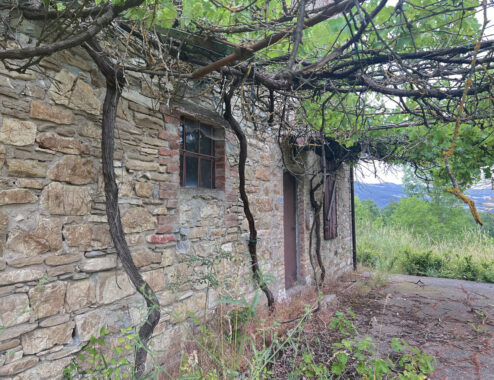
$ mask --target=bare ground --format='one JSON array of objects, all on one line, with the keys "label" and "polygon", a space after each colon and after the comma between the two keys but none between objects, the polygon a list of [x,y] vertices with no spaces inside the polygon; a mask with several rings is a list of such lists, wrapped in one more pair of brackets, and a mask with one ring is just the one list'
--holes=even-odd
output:
[{"label": "bare ground", "polygon": [[[304,326],[304,343],[310,346],[317,362],[326,362],[332,355],[331,346],[342,337],[328,327],[331,318],[336,310],[343,311],[350,309],[357,315],[355,323],[360,335],[370,335],[378,345],[378,349],[384,356],[391,352],[390,344],[393,337],[401,337],[411,345],[437,358],[436,368],[429,379],[494,379],[494,285],[466,281],[409,276],[395,275],[386,279],[373,277],[368,273],[360,276],[356,275],[346,278],[323,289],[326,295],[323,299],[322,310],[315,314]],[[293,349],[288,348],[277,360],[272,370],[274,378],[285,378],[293,369],[294,362]],[[337,294],[335,298],[327,296],[331,293]],[[303,300],[310,302],[306,294]]]}]

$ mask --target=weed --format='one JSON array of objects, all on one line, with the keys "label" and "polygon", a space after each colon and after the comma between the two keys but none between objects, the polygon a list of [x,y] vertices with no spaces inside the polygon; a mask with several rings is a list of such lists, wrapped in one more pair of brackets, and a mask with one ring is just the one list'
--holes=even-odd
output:
[{"label": "weed", "polygon": [[132,357],[136,347],[136,335],[131,328],[121,330],[123,336],[117,339],[117,344],[112,349],[110,340],[107,339],[110,332],[105,327],[101,327],[98,338],[92,336],[87,344],[83,347],[81,351],[64,371],[64,378],[68,379],[85,378],[98,379],[102,378],[119,380],[131,378],[133,371],[134,361]]},{"label": "weed", "polygon": [[474,330],[475,331],[478,333],[484,333],[488,331],[489,330],[485,327],[482,327],[482,324],[476,324],[472,322],[470,324]]},{"label": "weed", "polygon": [[338,330],[342,334],[346,336],[348,335],[353,337],[357,332],[356,328],[352,321],[346,318],[351,318],[352,320],[356,320],[356,316],[350,309],[345,313],[337,311],[331,321],[329,326],[331,329]]},{"label": "weed", "polygon": [[322,363],[316,363],[312,354],[308,352],[304,352],[302,356],[302,360],[299,367],[291,374],[290,374],[289,378],[297,379],[301,378],[310,379],[330,379],[331,375],[330,370]]}]

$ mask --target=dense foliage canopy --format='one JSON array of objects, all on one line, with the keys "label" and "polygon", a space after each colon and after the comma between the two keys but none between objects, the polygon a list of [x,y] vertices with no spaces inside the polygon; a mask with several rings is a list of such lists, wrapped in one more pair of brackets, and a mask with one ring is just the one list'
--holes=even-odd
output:
[{"label": "dense foliage canopy", "polygon": [[[5,34],[1,44],[0,58],[7,67],[23,70],[53,52],[83,44],[94,38],[112,42],[103,47],[127,70],[148,74],[163,86],[165,96],[181,94],[186,85],[222,92],[233,79],[242,82],[237,91],[245,117],[259,125],[266,125],[292,131],[306,125],[301,133],[318,130],[348,146],[359,144],[363,158],[410,163],[421,177],[457,191],[484,176],[490,177],[494,150],[492,119],[493,41],[488,21],[492,5],[485,0],[338,0],[334,1],[298,0],[105,0],[23,1],[4,0],[1,6]],[[17,39],[16,30],[26,31],[33,20],[38,20],[38,39],[30,42]]]}]

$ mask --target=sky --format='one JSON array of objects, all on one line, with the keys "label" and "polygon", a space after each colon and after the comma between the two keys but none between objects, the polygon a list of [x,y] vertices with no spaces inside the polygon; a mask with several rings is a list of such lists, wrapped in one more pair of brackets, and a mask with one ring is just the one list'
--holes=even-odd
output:
[{"label": "sky", "polygon": [[387,182],[388,183],[402,184],[403,176],[403,169],[399,166],[392,166],[386,165],[378,161],[369,163],[360,161],[355,170],[355,180],[359,182],[371,184],[375,184]]}]

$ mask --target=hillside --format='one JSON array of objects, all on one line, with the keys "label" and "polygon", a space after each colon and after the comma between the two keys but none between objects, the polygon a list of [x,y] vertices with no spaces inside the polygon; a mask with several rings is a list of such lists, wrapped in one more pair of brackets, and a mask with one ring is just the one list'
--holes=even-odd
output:
[{"label": "hillside", "polygon": [[[406,196],[402,189],[402,185],[393,183],[367,184],[369,183],[355,182],[355,194],[360,200],[364,200],[368,199],[372,200],[377,204],[379,208],[382,208],[392,201],[397,201]],[[473,188],[467,191],[467,195],[471,197],[476,202],[477,208],[481,211],[487,211],[494,212],[494,193],[491,188],[487,186],[483,187],[479,187]]]}]

